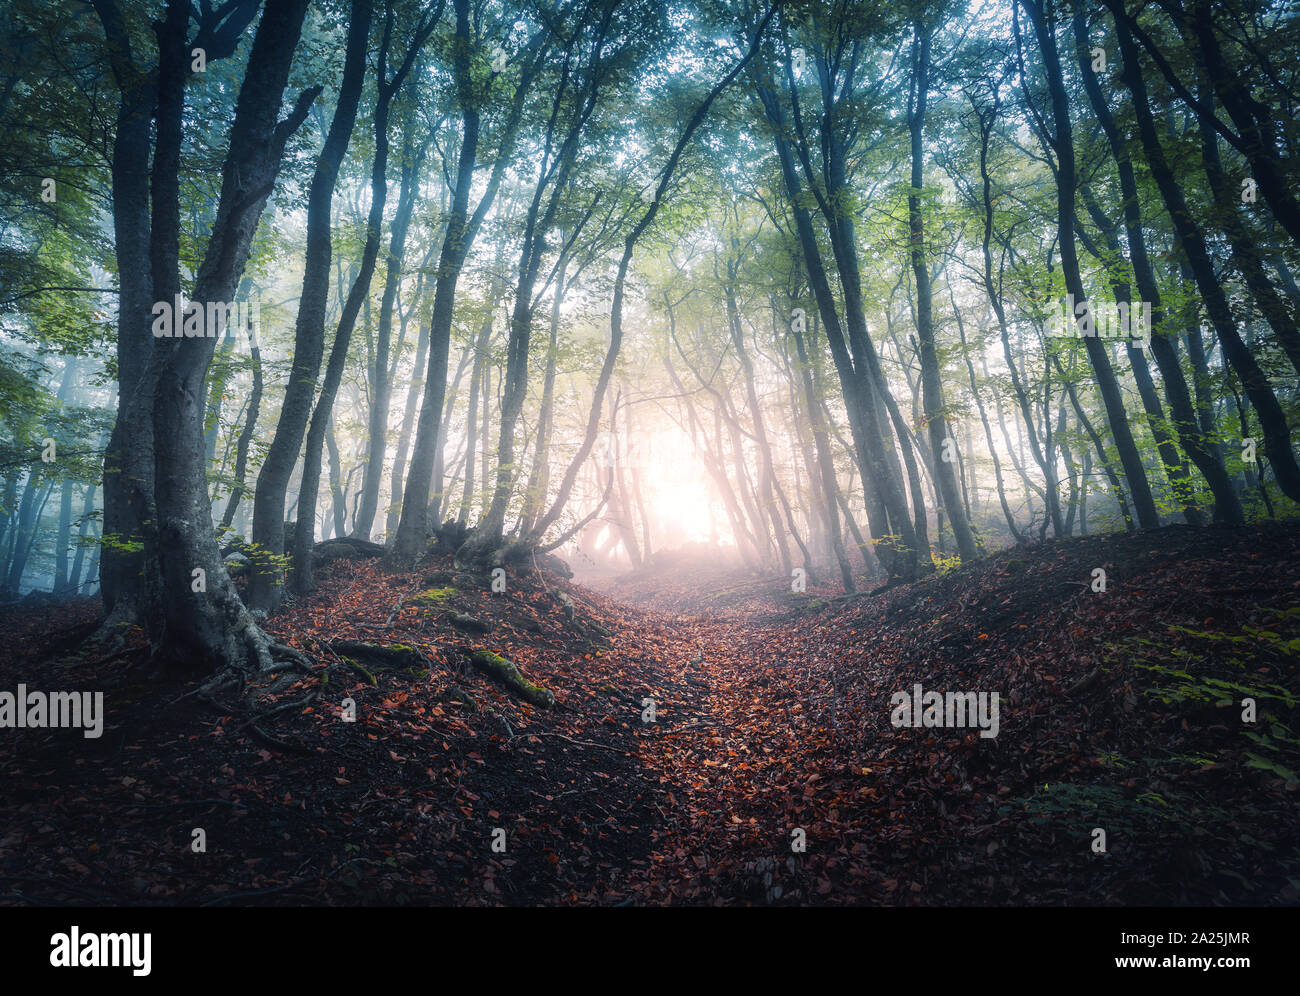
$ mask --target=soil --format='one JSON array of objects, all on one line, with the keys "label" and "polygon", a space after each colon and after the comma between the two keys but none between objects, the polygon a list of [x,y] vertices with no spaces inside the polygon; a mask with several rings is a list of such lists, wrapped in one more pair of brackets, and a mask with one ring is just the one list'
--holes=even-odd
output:
[{"label": "soil", "polygon": [[[588,589],[542,569],[507,574],[504,591],[439,557],[414,575],[384,575],[372,560],[336,560],[320,571],[318,591],[269,619],[267,629],[317,662],[312,675],[268,675],[243,696],[200,697],[197,677],[158,670],[141,639],[112,656],[77,646],[101,611],[96,600],[0,611],[0,689],[103,691],[107,716],[102,737],[87,740],[80,730],[0,729],[0,904],[83,905],[936,905],[1295,904],[1300,897],[1296,766],[1300,641],[1300,530],[1287,521],[1237,530],[1172,527],[1148,533],[1086,537],[1006,550],[959,570],[882,592],[843,598],[828,579],[795,593],[789,580],[681,559]],[[924,689],[998,692],[1001,724],[996,738],[972,729],[894,727],[891,695]],[[523,702],[469,663],[476,648],[500,653],[557,699],[550,710]],[[414,666],[342,661],[333,640],[413,648]],[[1258,719],[1243,723],[1243,697],[1256,699]],[[1094,569],[1106,571],[1105,591],[1094,591]]]}]

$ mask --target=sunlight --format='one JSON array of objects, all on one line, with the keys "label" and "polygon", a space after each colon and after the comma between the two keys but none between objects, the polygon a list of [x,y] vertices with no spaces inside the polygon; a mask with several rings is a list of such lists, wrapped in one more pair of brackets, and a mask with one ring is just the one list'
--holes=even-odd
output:
[{"label": "sunlight", "polygon": [[706,469],[689,436],[675,425],[628,435],[624,441],[621,454],[629,473],[639,476],[647,515],[658,538],[656,547],[673,548],[686,543],[711,543],[717,545],[732,545],[733,538],[726,514]]}]

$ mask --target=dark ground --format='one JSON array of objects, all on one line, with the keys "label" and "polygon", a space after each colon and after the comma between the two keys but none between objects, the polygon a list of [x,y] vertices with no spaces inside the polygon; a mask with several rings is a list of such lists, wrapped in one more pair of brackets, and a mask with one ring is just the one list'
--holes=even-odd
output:
[{"label": "dark ground", "polygon": [[[102,739],[85,740],[79,730],[0,730],[0,902],[9,905],[707,904],[1076,905],[1154,904],[1295,905],[1300,901],[1300,834],[1297,830],[1300,618],[1300,530],[1291,522],[1235,530],[1172,528],[1144,534],[1090,537],[1004,551],[963,570],[875,595],[838,600],[830,583],[793,595],[789,582],[684,562],[586,590],[550,573],[510,574],[505,594],[440,560],[418,575],[383,576],[371,561],[337,561],[322,571],[319,591],[271,619],[268,628],[318,661],[317,674],[241,704],[232,694],[201,702],[194,679],[158,673],[138,643],[111,657],[67,648],[99,611],[97,601],[0,611],[0,690],[104,690],[108,715]],[[927,689],[998,690],[1002,704],[996,740],[972,730],[892,728],[888,696],[918,683]],[[553,711],[527,705],[467,666],[465,649],[499,650],[559,700]],[[341,639],[410,646],[424,658],[416,667],[348,669],[326,643]],[[450,626],[451,612],[469,614],[489,626],[483,635]],[[1244,725],[1240,700],[1256,698],[1260,721]],[[1108,571],[1105,594],[1089,590],[1093,567]],[[791,852],[792,829],[805,830],[807,852]],[[343,698],[356,701],[356,723],[339,718]],[[1095,827],[1107,831],[1107,853],[1092,852]],[[193,829],[206,832],[206,854],[191,851]],[[642,723],[643,700],[654,699],[656,722]],[[495,829],[505,830],[505,853],[492,851]],[[408,601],[433,588],[428,605]]]}]

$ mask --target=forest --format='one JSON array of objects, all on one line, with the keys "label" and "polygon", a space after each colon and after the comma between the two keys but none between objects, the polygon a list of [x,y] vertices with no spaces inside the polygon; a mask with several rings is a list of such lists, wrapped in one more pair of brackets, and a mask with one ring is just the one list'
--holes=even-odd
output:
[{"label": "forest", "polygon": [[0,603],[0,905],[1298,905],[1300,782],[1300,285],[1300,2],[1274,0],[3,0],[0,24]]}]

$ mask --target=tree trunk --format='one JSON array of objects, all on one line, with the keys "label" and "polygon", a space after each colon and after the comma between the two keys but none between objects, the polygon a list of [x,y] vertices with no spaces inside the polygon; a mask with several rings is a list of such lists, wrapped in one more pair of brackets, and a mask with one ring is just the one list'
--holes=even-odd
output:
[{"label": "tree trunk", "polygon": [[[545,505],[549,489],[550,464],[549,459],[550,436],[554,412],[554,390],[558,352],[558,340],[560,309],[567,286],[566,281],[568,257],[563,251],[558,262],[550,316],[549,335],[541,403],[528,488],[523,511],[521,532],[530,532]],[[565,242],[562,232],[561,243]]]},{"label": "tree trunk", "polygon": [[[394,535],[399,520],[405,473],[417,403],[423,383],[419,374],[425,367],[429,344],[427,327],[421,321],[411,379],[407,393],[391,477],[390,499],[385,528],[386,537]],[[422,274],[409,312],[414,314],[421,299]]]},{"label": "tree trunk", "polygon": [[503,141],[500,157],[478,208],[471,218],[469,200],[477,160],[481,122],[470,70],[471,25],[469,0],[453,0],[456,22],[452,63],[462,120],[462,132],[455,183],[437,271],[429,335],[430,350],[421,408],[399,523],[386,560],[393,566],[411,566],[428,543],[430,493],[436,452],[442,443],[440,429],[445,394],[451,329],[457,284],[467,254],[476,236],[485,210],[495,196],[510,143]]},{"label": "tree trunk", "polygon": [[942,391],[942,376],[937,353],[932,313],[932,289],[924,242],[924,221],[920,200],[923,187],[923,140],[930,71],[930,29],[914,19],[912,105],[908,118],[911,149],[911,186],[908,197],[909,226],[911,241],[911,261],[916,287],[917,336],[926,423],[929,437],[934,483],[948,517],[963,565],[971,563],[978,556],[975,539],[966,516],[954,472],[956,441],[952,437]]},{"label": "tree trunk", "polygon": [[231,527],[244,493],[249,448],[256,429],[263,389],[263,377],[259,343],[250,328],[250,351],[252,367],[252,387],[246,420],[237,443],[234,472],[235,484],[224,511],[219,532],[223,533]]},{"label": "tree trunk", "polygon": [[1291,449],[1290,433],[1285,415],[1264,373],[1241,338],[1225,292],[1213,267],[1202,232],[1189,211],[1182,190],[1169,165],[1157,134],[1135,45],[1123,7],[1117,0],[1105,0],[1114,15],[1118,41],[1123,58],[1125,83],[1130,92],[1139,132],[1151,174],[1156,182],[1179,237],[1182,249],[1226,358],[1239,375],[1260,419],[1266,451],[1281,489],[1294,500],[1300,500],[1300,468]]},{"label": "tree trunk", "polygon": [[1205,479],[1214,497],[1214,521],[1237,524],[1244,521],[1242,510],[1217,448],[1198,424],[1192,400],[1174,344],[1165,325],[1163,304],[1154,270],[1147,252],[1136,179],[1127,144],[1123,142],[1100,87],[1088,64],[1086,26],[1080,1],[1074,0],[1073,23],[1082,77],[1095,113],[1108,141],[1118,172],[1130,258],[1141,300],[1152,307],[1151,349],[1161,374],[1175,429],[1182,447]]},{"label": "tree trunk", "polygon": [[151,362],[154,346],[151,311],[155,298],[150,260],[150,160],[153,114],[157,98],[157,81],[133,65],[130,33],[114,0],[95,0],[95,8],[104,27],[113,75],[120,93],[111,163],[114,246],[119,280],[117,344],[118,412],[104,458],[104,514],[100,561],[101,592],[107,616],[102,632],[112,634],[118,622],[148,622],[148,608],[156,598],[157,575],[143,553],[144,531],[155,521],[153,424],[152,417],[156,372]]},{"label": "tree trunk", "polygon": [[91,535],[95,496],[98,488],[93,483],[86,488],[83,509],[80,519],[77,547],[73,559],[69,579],[69,593],[75,597],[81,594],[82,583],[81,578],[87,544],[86,540]]},{"label": "tree trunk", "polygon": [[[213,528],[207,488],[202,416],[203,382],[212,356],[214,339],[160,339],[159,376],[153,412],[158,526],[153,552],[159,564],[160,614],[165,625],[160,650],[188,660],[239,667],[272,667],[271,645],[242,604],[227,574]],[[223,171],[220,199],[207,249],[196,280],[195,304],[231,301],[245,266],[260,216],[278,175],[286,142],[301,123],[320,88],[304,92],[287,121],[277,119],[308,0],[267,0],[249,57],[240,92]],[[188,50],[181,36],[182,57],[188,60]]]},{"label": "tree trunk", "polygon": [[294,355],[278,422],[259,473],[254,498],[252,542],[256,548],[250,567],[246,598],[251,608],[267,611],[277,608],[283,595],[283,570],[277,559],[284,553],[284,526],[287,489],[300,452],[324,352],[324,327],[330,283],[332,200],[339,172],[353,133],[364,80],[372,0],[353,0],[342,83],[332,120],[316,165],[308,195],[304,273],[295,329]]},{"label": "tree trunk", "polygon": [[401,278],[406,239],[415,203],[415,197],[426,147],[423,143],[413,157],[410,129],[414,125],[408,118],[397,209],[392,224],[386,266],[385,285],[381,302],[371,386],[371,402],[368,432],[368,447],[362,487],[362,498],[353,527],[354,535],[364,539],[370,538],[377,509],[387,446],[391,383],[389,377],[389,357],[393,312],[398,283]]},{"label": "tree trunk", "polygon": [[[322,452],[325,434],[333,419],[333,405],[342,378],[352,334],[363,304],[368,307],[370,286],[378,257],[387,191],[387,168],[389,149],[388,125],[390,108],[411,70],[419,50],[441,14],[441,5],[425,16],[417,26],[403,59],[391,79],[387,78],[387,65],[394,8],[389,4],[378,58],[376,103],[374,117],[374,156],[371,173],[371,201],[367,222],[367,233],[360,266],[343,308],[328,362],[325,378],[308,431],[298,503],[298,521],[305,525],[295,531],[292,582],[295,592],[305,594],[313,589],[313,568],[314,526],[319,492]],[[355,530],[357,509],[354,505],[353,522]]]},{"label": "tree trunk", "polygon": [[839,488],[827,430],[821,415],[821,403],[814,387],[813,378],[803,334],[805,326],[801,315],[790,327],[795,342],[805,400],[815,444],[823,498],[823,511],[828,537],[840,572],[842,585],[846,595],[856,591],[851,565],[845,551],[841,533],[837,503]]},{"label": "tree trunk", "polygon": [[[1059,252],[1067,290],[1075,302],[1075,313],[1080,314],[1079,308],[1088,308],[1077,252],[1075,234],[1076,171],[1072,127],[1055,35],[1038,0],[1020,0],[1034,27],[1045,66],[1055,135],[1045,136],[1054,147],[1057,158],[1057,191]],[[1107,417],[1136,511],[1138,526],[1143,529],[1158,528],[1159,518],[1141,457],[1132,435],[1122,396],[1106,347],[1096,336],[1084,332],[1084,346],[1094,370]]]}]

